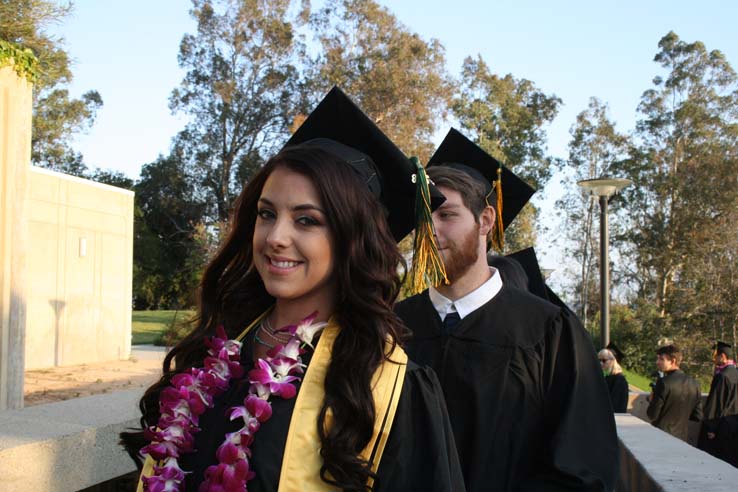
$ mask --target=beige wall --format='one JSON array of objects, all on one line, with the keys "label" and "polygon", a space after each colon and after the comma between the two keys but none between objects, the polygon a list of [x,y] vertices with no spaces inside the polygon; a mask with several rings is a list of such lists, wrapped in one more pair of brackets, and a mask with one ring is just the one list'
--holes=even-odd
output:
[{"label": "beige wall", "polygon": [[29,174],[28,229],[29,242],[27,282],[28,288],[25,360],[27,369],[125,359],[130,356],[131,329],[133,214],[134,194],[129,191],[38,168],[32,167]]}]

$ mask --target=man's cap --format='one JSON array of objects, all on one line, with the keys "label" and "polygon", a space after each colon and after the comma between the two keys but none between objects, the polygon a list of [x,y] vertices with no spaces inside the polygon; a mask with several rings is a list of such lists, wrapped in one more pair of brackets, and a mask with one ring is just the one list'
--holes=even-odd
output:
[{"label": "man's cap", "polygon": [[718,341],[713,345],[712,349],[718,353],[722,353],[728,356],[730,356],[730,355],[732,351],[732,345],[722,341]]},{"label": "man's cap", "polygon": [[[303,144],[318,147],[337,156],[348,163],[361,179],[380,200],[388,212],[387,221],[394,237],[398,242],[415,228],[416,173],[417,169],[403,153],[351,99],[337,87],[333,87],[287,142],[285,147]],[[432,184],[430,190],[430,201],[431,209],[435,209],[442,204],[445,198]]]},{"label": "man's cap", "polygon": [[543,276],[541,272],[535,251],[533,246],[510,254],[506,257],[517,261],[523,267],[528,279],[528,291],[546,300],[550,301]]},{"label": "man's cap", "polygon": [[482,183],[485,187],[485,191],[489,196],[488,203],[492,205],[497,209],[495,192],[493,184],[498,180],[498,172],[501,171],[502,187],[502,220],[503,230],[507,228],[529,200],[536,190],[522,180],[506,167],[458,131],[452,128],[448,133],[441,144],[429,160],[428,167],[442,165],[461,170]]},{"label": "man's cap", "polygon": [[503,256],[491,253],[488,253],[487,258],[488,265],[495,268],[499,272],[503,285],[525,291],[529,290],[529,282],[527,274],[523,266],[516,260],[508,256]]},{"label": "man's cap", "polygon": [[618,363],[620,363],[624,358],[624,353],[611,341],[606,347],[613,355]]}]

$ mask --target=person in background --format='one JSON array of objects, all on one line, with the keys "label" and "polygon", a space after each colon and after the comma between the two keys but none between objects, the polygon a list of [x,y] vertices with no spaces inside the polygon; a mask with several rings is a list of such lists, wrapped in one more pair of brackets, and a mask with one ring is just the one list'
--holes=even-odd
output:
[{"label": "person in background", "polygon": [[448,199],[433,214],[436,237],[450,283],[433,287],[398,304],[395,310],[414,334],[405,346],[411,359],[436,370],[445,395],[467,492],[567,490],[611,492],[615,485],[618,467],[618,446],[615,426],[603,378],[599,375],[595,350],[578,320],[571,313],[505,280],[506,267],[496,268],[488,266],[488,239],[509,224],[530,196],[530,188],[471,141],[452,129],[427,166],[429,178]]},{"label": "person in background", "polygon": [[628,383],[622,371],[620,364],[623,354],[614,344],[610,343],[607,347],[599,351],[598,357],[601,367],[608,389],[613,411],[616,413],[626,413],[628,401]]},{"label": "person in background", "polygon": [[647,410],[647,414],[653,425],[684,441],[688,440],[688,420],[698,421],[702,420],[701,390],[697,381],[679,369],[683,357],[677,345],[668,345],[659,348],[656,352],[657,356],[656,364],[663,377],[659,378],[649,398],[650,402]]},{"label": "person in background", "polygon": [[712,359],[715,367],[710,389],[704,408],[704,418],[697,447],[738,467],[738,448],[736,444],[736,423],[738,411],[738,371],[732,356],[732,345],[718,340],[713,347],[713,355]]}]

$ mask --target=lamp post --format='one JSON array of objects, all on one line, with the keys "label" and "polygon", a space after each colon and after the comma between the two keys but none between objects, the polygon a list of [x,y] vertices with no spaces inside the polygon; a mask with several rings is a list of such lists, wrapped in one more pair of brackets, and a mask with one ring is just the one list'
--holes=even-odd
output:
[{"label": "lamp post", "polygon": [[603,177],[595,179],[582,180],[576,183],[592,197],[599,197],[600,209],[600,278],[601,312],[600,326],[601,338],[601,347],[606,347],[609,343],[609,335],[610,319],[609,306],[610,302],[609,259],[608,254],[609,248],[608,205],[609,197],[632,183],[629,179]]}]

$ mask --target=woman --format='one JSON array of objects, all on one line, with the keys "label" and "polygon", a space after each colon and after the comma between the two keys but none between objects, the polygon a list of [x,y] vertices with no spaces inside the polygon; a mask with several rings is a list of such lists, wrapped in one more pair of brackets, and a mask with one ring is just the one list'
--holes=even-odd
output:
[{"label": "woman", "polygon": [[[342,490],[352,491],[464,490],[455,447],[438,381],[433,372],[410,363],[397,343],[406,331],[391,310],[401,283],[396,274],[401,259],[378,196],[383,194],[381,166],[394,167],[375,149],[388,146],[386,137],[367,139],[364,131],[369,128],[376,138],[378,130],[341,92],[334,88],[291,141],[291,145],[270,160],[250,182],[236,202],[230,235],[203,275],[198,320],[197,328],[165,357],[163,378],[146,392],[141,402],[143,427],[150,442],[143,441],[141,432],[122,435],[126,448],[135,457],[145,443],[144,452],[167,461],[141,482],[150,490],[248,490],[253,491]],[[190,378],[188,371],[205,366],[219,367],[234,381],[213,398],[211,408],[198,408],[211,397],[169,388]],[[217,337],[221,324],[230,340],[245,331],[238,363],[233,366],[237,345]],[[189,426],[172,425],[169,416],[188,413]],[[345,120],[326,127],[324,115],[339,115]],[[281,378],[277,376],[280,361],[290,361]],[[171,445],[164,434],[187,437]],[[312,140],[320,135],[341,140],[355,148],[327,139]],[[402,229],[393,219],[394,209],[389,218],[394,230]],[[303,354],[289,349],[302,342]],[[356,148],[373,152],[375,162]],[[347,126],[354,126],[350,135],[342,133]],[[274,328],[293,325],[289,332]],[[193,404],[181,406],[181,399]]]},{"label": "woman", "polygon": [[618,360],[622,359],[622,353],[612,343],[598,352],[598,357],[608,388],[612,406],[615,413],[626,413],[628,401],[628,384]]}]

